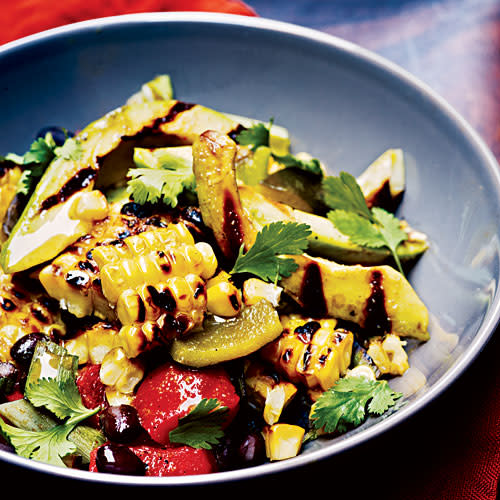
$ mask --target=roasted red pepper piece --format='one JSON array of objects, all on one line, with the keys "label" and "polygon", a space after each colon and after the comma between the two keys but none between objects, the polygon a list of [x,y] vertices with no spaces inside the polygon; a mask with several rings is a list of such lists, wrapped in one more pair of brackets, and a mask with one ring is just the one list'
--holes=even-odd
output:
[{"label": "roasted red pepper piece", "polygon": [[[207,474],[216,472],[217,468],[215,459],[211,451],[203,449],[196,449],[189,446],[163,447],[159,447],[147,445],[128,446],[142,461],[146,467],[146,476],[171,476],[192,475]],[[98,472],[96,461],[97,448],[91,452],[89,470],[92,472]]]},{"label": "roasted red pepper piece", "polygon": [[[86,408],[92,409],[99,406],[103,408],[106,404],[105,387],[102,383],[99,376],[100,365],[96,364],[88,364],[79,371],[76,381],[77,386],[81,396],[82,402]],[[98,426],[98,415],[93,415],[88,423]]]},{"label": "roasted red pepper piece", "polygon": [[189,368],[173,363],[167,363],[157,368],[148,375],[139,386],[133,405],[136,407],[142,425],[148,432],[152,439],[161,444],[169,444],[169,431],[177,427],[179,419],[189,413],[201,400],[214,398],[218,400],[221,406],[226,406],[229,410],[225,425],[229,424],[236,414],[239,406],[239,398],[229,376],[223,368],[217,367],[197,370]]}]

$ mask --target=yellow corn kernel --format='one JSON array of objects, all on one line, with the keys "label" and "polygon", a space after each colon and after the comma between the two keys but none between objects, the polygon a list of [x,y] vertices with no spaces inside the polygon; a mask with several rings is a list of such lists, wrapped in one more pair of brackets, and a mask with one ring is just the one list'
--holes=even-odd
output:
[{"label": "yellow corn kernel", "polygon": [[213,277],[218,267],[218,262],[215,254],[211,245],[205,242],[199,242],[195,244],[196,249],[199,251],[203,258],[203,268],[200,273],[200,275],[203,279],[207,280]]},{"label": "yellow corn kernel", "polygon": [[404,347],[405,343],[396,334],[387,334],[382,338],[378,337],[371,339],[368,348],[367,353],[372,359],[382,374],[401,375],[405,373],[409,367],[408,357]]},{"label": "yellow corn kernel", "polygon": [[72,218],[90,222],[104,219],[108,216],[109,208],[107,200],[104,194],[99,190],[91,190],[93,191],[83,192],[77,195],[70,210],[70,217]]},{"label": "yellow corn kernel", "polygon": [[261,354],[264,359],[272,363],[277,371],[285,375],[291,382],[303,384],[311,390],[310,394],[313,398],[319,393],[329,389],[341,376],[345,375],[351,361],[352,347],[354,338],[352,332],[336,327],[336,321],[331,319],[314,320],[296,315],[282,318],[283,332],[279,338],[267,345],[261,350]]},{"label": "yellow corn kernel", "polygon": [[156,228],[123,238],[118,244],[107,244],[96,247],[92,252],[92,256],[100,269],[107,264],[119,262],[123,258],[133,258],[146,253],[163,250],[167,247],[181,244],[194,245],[194,240],[191,234],[183,222],[174,224],[169,224],[165,227]]},{"label": "yellow corn kernel", "polygon": [[263,414],[265,422],[270,425],[276,423],[279,419],[282,412],[298,392],[296,386],[290,382],[283,380],[275,373],[270,374],[264,365],[254,360],[245,362],[245,368],[244,372],[245,378],[245,383],[249,396],[253,402],[259,406],[263,407]]},{"label": "yellow corn kernel", "polygon": [[242,292],[244,305],[252,305],[258,302],[264,298],[276,307],[279,305],[282,288],[272,283],[269,283],[257,278],[248,278],[243,284]]},{"label": "yellow corn kernel", "polygon": [[158,345],[160,332],[159,327],[156,322],[150,321],[122,326],[119,332],[119,344],[125,353],[130,358],[135,358],[141,353],[146,351]]},{"label": "yellow corn kernel", "polygon": [[[0,178],[0,225],[3,223],[9,206],[17,191],[17,185],[22,173],[20,166],[13,166],[3,168],[3,174]],[[6,240],[7,237],[3,230],[0,230],[0,243]]]},{"label": "yellow corn kernel", "polygon": [[297,456],[301,448],[303,439],[305,432],[304,428],[296,425],[281,423],[277,423],[270,426],[266,426],[263,430],[263,435],[265,443],[266,454],[269,460],[273,461],[284,460]]},{"label": "yellow corn kernel", "polygon": [[212,314],[223,317],[234,317],[239,313],[242,307],[242,299],[240,290],[231,282],[227,273],[221,272],[213,278],[207,281],[207,286],[206,290],[207,296],[207,310]]},{"label": "yellow corn kernel", "polygon": [[140,362],[128,358],[124,350],[120,347],[116,347],[107,353],[102,362],[99,373],[100,379],[103,384],[112,388],[124,394],[131,394],[134,390],[137,384],[141,381],[144,376],[144,368]]}]

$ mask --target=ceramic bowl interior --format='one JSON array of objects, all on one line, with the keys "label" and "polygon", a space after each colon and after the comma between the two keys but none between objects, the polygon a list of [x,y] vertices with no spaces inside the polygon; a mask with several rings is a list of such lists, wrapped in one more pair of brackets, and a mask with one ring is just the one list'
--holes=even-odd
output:
[{"label": "ceramic bowl interior", "polygon": [[46,32],[0,48],[0,153],[25,151],[38,130],[47,125],[59,125],[75,131],[119,105],[144,82],[161,73],[171,74],[177,98],[237,114],[276,122],[289,128],[294,152],[307,151],[324,162],[332,174],[345,170],[357,175],[386,148],[401,147],[406,155],[407,189],[398,214],[427,234],[432,245],[408,276],[431,313],[431,341],[410,353],[411,370],[393,385],[407,395],[407,404],[389,417],[371,420],[356,430],[332,440],[317,441],[296,458],[251,469],[201,476],[170,478],[127,478],[57,469],[0,452],[0,458],[30,468],[93,481],[129,483],[194,484],[225,481],[284,470],[337,454],[382,432],[386,432],[434,399],[468,367],[495,329],[498,317],[500,185],[497,163],[479,137],[453,109],[418,80],[387,61],[350,43],[307,29],[268,20],[213,14],[176,13],[135,15],[87,22]]}]

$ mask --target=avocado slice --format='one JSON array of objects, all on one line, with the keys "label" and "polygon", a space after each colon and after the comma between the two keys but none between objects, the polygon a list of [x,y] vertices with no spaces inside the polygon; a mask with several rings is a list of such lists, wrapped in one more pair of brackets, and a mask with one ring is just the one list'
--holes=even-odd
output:
[{"label": "avocado slice", "polygon": [[132,159],[134,147],[155,147],[174,145],[191,144],[206,128],[212,128],[226,134],[238,128],[239,124],[222,114],[200,105],[173,100],[156,100],[129,104],[114,110],[84,128],[75,138],[82,145],[79,159],[56,158],[46,170],[0,253],[0,264],[6,272],[11,273],[25,270],[51,259],[80,237],[88,233],[93,221],[80,220],[71,209],[78,193],[98,188],[103,189],[124,182],[129,168],[133,165]]},{"label": "avocado slice", "polygon": [[281,280],[280,285],[302,307],[313,317],[322,317],[329,316],[358,324],[363,328],[368,336],[373,336],[393,333],[402,337],[410,337],[422,341],[429,340],[428,324],[429,317],[427,308],[403,275],[390,266],[379,266],[343,265],[324,259],[303,254],[299,256],[288,256],[294,259],[298,266],[297,270],[289,277]]},{"label": "avocado slice", "polygon": [[[391,257],[389,250],[385,248],[372,249],[353,244],[346,235],[340,232],[328,218],[303,211],[269,199],[250,186],[240,185],[239,190],[240,197],[243,207],[256,230],[260,230],[264,225],[277,221],[290,221],[308,224],[311,230],[311,234],[309,238],[309,252],[313,255],[332,259],[345,264],[375,265],[390,261]],[[428,242],[425,235],[411,229],[403,220],[402,227],[408,234],[408,239],[398,246],[397,252],[401,262],[406,263],[414,260],[427,250]]]}]

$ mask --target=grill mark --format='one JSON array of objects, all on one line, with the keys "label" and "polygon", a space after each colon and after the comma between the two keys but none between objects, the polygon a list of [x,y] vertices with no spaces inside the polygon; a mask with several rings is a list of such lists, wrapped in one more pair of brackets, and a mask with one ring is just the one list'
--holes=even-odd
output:
[{"label": "grill mark", "polygon": [[303,357],[303,368],[305,372],[308,368],[312,357],[312,345],[310,344],[308,344],[304,352]]},{"label": "grill mark", "polygon": [[78,171],[71,179],[70,179],[64,184],[58,192],[50,196],[43,201],[41,205],[40,211],[47,210],[58,204],[62,203],[67,200],[70,196],[86,187],[93,181],[97,174],[96,170],[90,167]]},{"label": "grill mark", "polygon": [[171,312],[175,311],[176,307],[176,302],[171,292],[168,288],[163,291],[158,291],[154,286],[150,285],[146,287],[151,298],[151,303],[161,309],[166,311]]},{"label": "grill mark", "polygon": [[294,333],[300,341],[306,344],[310,343],[314,334],[321,326],[319,322],[315,321],[310,321],[302,325],[295,328]]},{"label": "grill mark", "polygon": [[243,130],[247,130],[246,129],[242,124],[238,124],[236,127],[227,134],[230,138],[236,142],[237,142],[237,137]]},{"label": "grill mark", "polygon": [[226,256],[231,258],[237,255],[240,248],[244,241],[241,220],[236,208],[235,201],[230,192],[226,191],[224,194],[223,211],[224,216],[223,225],[223,231],[225,235],[227,244],[224,252]]},{"label": "grill mark", "polygon": [[76,288],[82,288],[86,286],[89,282],[90,278],[86,272],[74,271],[69,271],[65,277],[65,281],[72,286]]},{"label": "grill mark", "polygon": [[16,307],[15,303],[11,300],[7,298],[3,297],[0,297],[0,305],[7,313],[16,309]]},{"label": "grill mark", "polygon": [[383,284],[383,275],[378,269],[371,272],[370,283],[371,293],[365,304],[364,313],[365,318],[364,327],[367,332],[371,335],[381,335],[387,332],[391,331],[392,326],[390,318],[388,316],[385,305],[385,294]]},{"label": "grill mark", "polygon": [[171,122],[181,113],[189,110],[193,108],[196,104],[186,103],[181,101],[177,101],[170,109],[167,115],[156,119],[153,123],[152,128],[155,129],[159,128],[162,124],[166,123]]},{"label": "grill mark", "polygon": [[145,305],[143,300],[142,299],[139,295],[137,295],[137,299],[138,311],[137,320],[141,323],[145,321],[146,311]]},{"label": "grill mark", "polygon": [[326,316],[327,310],[327,306],[322,283],[321,271],[318,264],[313,261],[306,266],[304,273],[299,294],[299,302],[308,314],[314,317],[322,317]]}]

